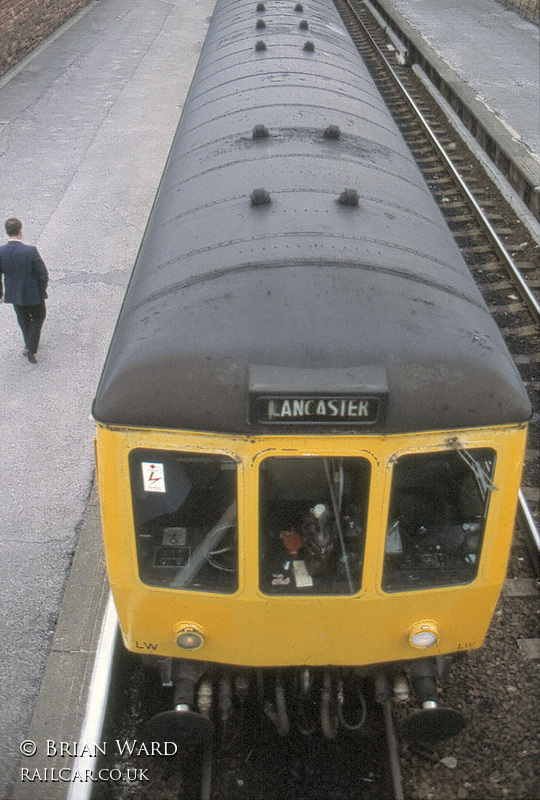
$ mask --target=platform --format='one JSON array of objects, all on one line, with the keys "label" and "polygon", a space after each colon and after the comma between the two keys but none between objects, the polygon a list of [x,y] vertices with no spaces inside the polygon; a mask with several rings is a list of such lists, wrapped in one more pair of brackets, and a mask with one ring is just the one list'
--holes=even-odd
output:
[{"label": "platform", "polygon": [[[11,305],[0,305],[0,346],[2,503],[0,507],[0,668],[2,679],[2,723],[0,727],[0,799],[12,800],[20,774],[21,743],[28,737],[48,659],[58,665],[57,694],[49,695],[49,717],[39,729],[43,738],[63,718],[66,737],[72,735],[65,701],[86,677],[92,644],[89,639],[51,643],[58,626],[64,590],[87,509],[93,475],[93,424],[90,418],[92,400],[122,299],[214,5],[213,0],[94,0],[0,81],[0,168],[2,176],[0,199],[0,241],[6,241],[2,222],[11,215],[23,219],[25,242],[36,244],[50,272],[49,301],[36,367],[22,357],[23,341]],[[94,547],[87,555],[87,569],[80,572],[80,602],[93,597],[97,613],[102,592]],[[20,788],[23,800],[37,798],[37,783]],[[50,798],[58,783],[42,783]],[[56,681],[46,677],[51,689]]]},{"label": "platform", "polygon": [[395,12],[416,31],[418,42],[422,42],[440,58],[459,81],[472,90],[476,99],[484,105],[486,113],[494,116],[510,133],[513,138],[532,154],[540,167],[540,97],[539,84],[540,62],[540,33],[538,25],[523,18],[515,11],[494,0],[467,0],[466,4],[458,0],[377,0],[391,14]]}]

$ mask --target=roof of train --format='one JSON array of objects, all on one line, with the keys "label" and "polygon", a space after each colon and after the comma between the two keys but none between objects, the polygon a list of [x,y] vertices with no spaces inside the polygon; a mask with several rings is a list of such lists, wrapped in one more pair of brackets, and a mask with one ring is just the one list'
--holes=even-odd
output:
[{"label": "roof of train", "polygon": [[209,30],[125,298],[94,403],[94,417],[107,424],[245,433],[265,429],[266,423],[250,403],[250,396],[378,398],[377,413],[361,420],[340,419],[340,430],[405,431],[447,429],[526,421],[530,406],[518,373],[422,177],[331,2],[308,0],[300,11],[293,0],[268,0],[260,12],[256,0],[218,0]]}]

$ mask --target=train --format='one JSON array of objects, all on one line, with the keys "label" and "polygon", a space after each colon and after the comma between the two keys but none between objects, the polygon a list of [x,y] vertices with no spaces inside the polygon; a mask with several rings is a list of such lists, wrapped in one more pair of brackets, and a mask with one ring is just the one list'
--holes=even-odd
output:
[{"label": "train", "polygon": [[458,733],[466,722],[462,713],[440,702],[445,666],[456,655],[482,646],[501,590],[510,550],[531,406],[517,369],[433,197],[331,0],[218,0],[141,243],[93,403],[96,426],[96,460],[107,568],[125,647],[159,666],[164,684],[174,686],[173,708],[159,715],[160,730],[188,741],[209,740],[255,684],[264,699],[263,712],[282,736],[292,728],[299,707],[307,708],[327,739],[360,726],[362,713],[357,689],[370,680],[413,703],[399,730],[408,738],[431,742]]}]

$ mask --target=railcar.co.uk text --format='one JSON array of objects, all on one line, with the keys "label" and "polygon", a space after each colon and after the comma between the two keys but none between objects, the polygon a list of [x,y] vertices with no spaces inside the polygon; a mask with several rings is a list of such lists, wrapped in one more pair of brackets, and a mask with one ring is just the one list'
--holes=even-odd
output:
[{"label": "railcar.co.uk text", "polygon": [[[47,740],[41,749],[33,740],[26,740],[20,744],[20,752],[26,757],[32,757],[38,754],[50,758],[74,758],[91,759],[112,754],[119,757],[164,756],[174,756],[178,751],[178,745],[174,742],[147,742],[136,740],[117,740],[110,746],[108,742],[86,743]],[[20,778],[21,782],[120,782],[149,781],[148,770],[128,765],[123,770],[117,767],[94,770],[88,767],[88,760],[83,767],[21,767]]]}]

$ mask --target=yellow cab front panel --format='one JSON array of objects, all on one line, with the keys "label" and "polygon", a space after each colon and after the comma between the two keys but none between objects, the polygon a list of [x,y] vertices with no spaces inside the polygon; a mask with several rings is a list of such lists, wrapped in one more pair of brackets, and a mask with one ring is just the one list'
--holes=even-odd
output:
[{"label": "yellow cab front panel", "polygon": [[[523,426],[386,436],[272,436],[248,437],[98,426],[96,447],[103,528],[109,578],[126,647],[133,652],[255,667],[298,665],[365,665],[439,655],[482,646],[504,579],[513,528],[527,427]],[[433,643],[428,649],[417,648],[410,639],[413,633],[429,630]],[[176,640],[194,631],[197,649],[183,649]]]}]

